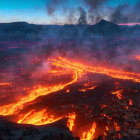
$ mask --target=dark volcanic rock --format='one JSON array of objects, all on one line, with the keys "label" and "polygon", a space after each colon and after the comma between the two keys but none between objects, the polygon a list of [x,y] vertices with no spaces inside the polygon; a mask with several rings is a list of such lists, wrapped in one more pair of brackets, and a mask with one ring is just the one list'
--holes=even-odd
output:
[{"label": "dark volcanic rock", "polygon": [[73,135],[72,134],[66,126],[66,122],[68,122],[64,119],[65,120],[61,120],[55,123],[53,123],[49,125],[36,126],[23,124],[18,124],[11,122],[7,121],[3,118],[1,116],[0,121],[0,140],[9,140],[7,139],[16,140],[31,140],[29,139],[36,140],[70,140],[74,139]]}]

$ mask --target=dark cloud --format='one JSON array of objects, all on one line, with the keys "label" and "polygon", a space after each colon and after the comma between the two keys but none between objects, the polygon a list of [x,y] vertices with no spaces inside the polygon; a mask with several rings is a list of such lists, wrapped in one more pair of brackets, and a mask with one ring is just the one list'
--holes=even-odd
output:
[{"label": "dark cloud", "polygon": [[117,23],[121,22],[119,21],[124,22],[128,22],[128,19],[127,15],[124,14],[125,11],[129,9],[127,8],[130,6],[123,4],[125,5],[119,5],[111,15],[110,17],[112,22]]},{"label": "dark cloud", "polygon": [[[97,13],[98,9],[104,4],[107,0],[82,0],[82,2],[88,6],[88,12],[86,12],[84,8],[80,5],[80,4],[79,2],[79,6],[78,10],[77,8],[71,8],[66,4],[64,8],[67,9],[67,12],[64,14],[67,15],[66,20],[67,22],[66,23],[70,21],[70,23],[74,23],[83,24],[87,24],[88,22],[87,23],[87,18],[92,18],[88,20],[93,21],[91,22],[95,23],[101,19],[101,14]],[[48,15],[52,16],[53,14],[54,16],[55,11],[59,9],[60,11],[59,6],[65,3],[67,3],[68,0],[49,0],[51,1],[47,2],[46,7]],[[76,17],[76,13],[77,13],[80,12],[80,16],[77,20],[75,17]]]},{"label": "dark cloud", "polygon": [[[55,11],[60,10],[60,5],[63,6],[61,10],[64,11],[64,8],[66,12],[62,12],[65,17],[65,23],[70,24],[76,24],[74,23],[81,24],[95,24],[101,20],[104,19],[106,19],[112,22],[117,23],[121,23],[136,22],[140,22],[140,16],[139,12],[140,6],[140,1],[133,5],[134,6],[126,4],[119,5],[116,7],[110,7],[105,4],[108,0],[82,0],[82,3],[79,3],[79,7],[81,8],[73,8],[66,3],[70,0],[49,0],[51,1],[47,2],[46,7],[48,15],[53,16],[53,20],[55,17]],[[80,13],[80,17],[78,18],[77,14],[78,12]],[[82,7],[85,7],[86,4],[86,10]]]},{"label": "dark cloud", "polygon": [[99,7],[108,0],[85,0],[84,2],[93,10],[94,8],[94,10]]},{"label": "dark cloud", "polygon": [[[140,1],[138,2],[137,2],[133,9],[131,14],[131,18],[136,22],[140,22]],[[131,20],[131,19],[130,18],[130,20]]]},{"label": "dark cloud", "polygon": [[87,0],[85,1],[83,0],[84,2],[88,7],[87,18],[88,16],[88,23],[93,24],[97,23],[98,22],[102,19],[104,19],[103,4],[107,2],[109,0]]},{"label": "dark cloud", "polygon": [[53,15],[54,13],[57,9],[59,5],[60,4],[61,4],[67,0],[49,0],[51,1],[47,2],[46,6],[48,15]]},{"label": "dark cloud", "polygon": [[115,23],[121,23],[136,22],[140,22],[140,16],[139,12],[140,6],[140,2],[138,2],[133,6],[131,6],[127,4],[120,5],[114,9],[112,13],[110,15],[110,21],[114,22]]}]

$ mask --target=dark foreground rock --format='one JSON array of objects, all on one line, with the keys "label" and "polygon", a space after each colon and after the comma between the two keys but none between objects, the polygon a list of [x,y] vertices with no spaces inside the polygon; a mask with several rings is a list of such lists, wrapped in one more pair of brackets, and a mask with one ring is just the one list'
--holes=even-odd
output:
[{"label": "dark foreground rock", "polygon": [[33,140],[73,140],[75,139],[72,134],[66,126],[66,120],[61,120],[57,122],[50,125],[37,126],[29,125],[18,124],[6,121],[5,119],[1,118],[0,119],[0,140]]}]

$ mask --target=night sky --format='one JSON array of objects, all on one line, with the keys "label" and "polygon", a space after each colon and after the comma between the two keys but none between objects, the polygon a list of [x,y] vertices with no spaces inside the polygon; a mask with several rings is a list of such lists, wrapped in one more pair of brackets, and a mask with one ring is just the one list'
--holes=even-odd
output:
[{"label": "night sky", "polygon": [[140,22],[140,15],[138,10],[140,9],[140,0],[0,0],[0,22],[8,22],[23,21],[31,23],[40,24],[75,24],[77,23],[79,18],[84,18],[86,19],[86,23],[90,24],[94,24],[98,22],[99,20],[103,19],[114,22],[115,23],[136,23]]}]

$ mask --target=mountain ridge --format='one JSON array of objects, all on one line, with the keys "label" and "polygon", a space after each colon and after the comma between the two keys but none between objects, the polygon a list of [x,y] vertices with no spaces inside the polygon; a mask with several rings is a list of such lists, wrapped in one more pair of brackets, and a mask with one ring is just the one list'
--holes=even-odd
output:
[{"label": "mountain ridge", "polygon": [[62,40],[75,40],[92,39],[98,36],[105,37],[115,37],[128,36],[135,37],[133,36],[139,37],[140,35],[140,26],[126,27],[128,26],[120,26],[111,22],[105,20],[101,20],[101,21],[94,25],[42,25],[30,24],[26,22],[20,22],[4,23],[0,23],[0,37],[3,38],[15,39],[17,38],[24,39],[28,39],[28,38],[32,40],[33,39],[42,39],[42,37],[51,38],[56,37],[54,38],[60,39],[60,36]]}]

